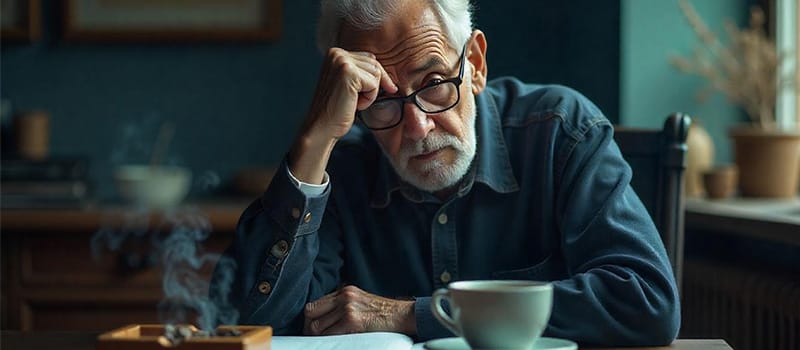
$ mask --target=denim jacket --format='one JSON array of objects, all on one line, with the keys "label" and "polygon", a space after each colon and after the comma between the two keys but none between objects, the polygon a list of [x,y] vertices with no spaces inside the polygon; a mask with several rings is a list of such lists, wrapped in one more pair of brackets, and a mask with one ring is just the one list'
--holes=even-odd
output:
[{"label": "denim jacket", "polygon": [[467,175],[450,199],[443,201],[400,180],[368,130],[357,125],[337,143],[328,166],[330,184],[321,196],[307,197],[290,180],[285,160],[263,196],[248,207],[241,217],[233,243],[225,253],[237,266],[228,300],[239,308],[242,324],[271,324],[277,334],[301,334],[304,304],[317,299],[343,285],[352,284],[368,292],[391,298],[414,298],[418,341],[452,335],[431,315],[430,294],[450,281],[480,279],[518,279],[554,281],[554,306],[545,335],[596,345],[664,345],[674,340],[680,324],[679,299],[670,264],[654,224],[630,184],[632,173],[614,142],[612,125],[587,98],[563,86],[526,85],[513,78],[494,79],[476,99],[477,155]]}]

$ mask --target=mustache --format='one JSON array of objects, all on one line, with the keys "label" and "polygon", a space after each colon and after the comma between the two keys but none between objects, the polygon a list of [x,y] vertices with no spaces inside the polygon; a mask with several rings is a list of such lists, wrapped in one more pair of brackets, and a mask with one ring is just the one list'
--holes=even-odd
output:
[{"label": "mustache", "polygon": [[453,147],[460,150],[460,140],[453,135],[442,133],[438,133],[434,134],[429,134],[426,138],[412,143],[411,142],[401,145],[401,156],[406,159],[415,156],[432,152],[448,147]]}]

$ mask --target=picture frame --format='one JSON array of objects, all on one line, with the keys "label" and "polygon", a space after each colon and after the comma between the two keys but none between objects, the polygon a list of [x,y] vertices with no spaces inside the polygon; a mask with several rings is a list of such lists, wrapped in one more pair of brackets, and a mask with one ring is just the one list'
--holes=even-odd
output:
[{"label": "picture frame", "polygon": [[4,42],[8,41],[17,42],[32,42],[40,39],[41,35],[41,5],[40,0],[0,0],[0,38]]},{"label": "picture frame", "polygon": [[271,41],[279,38],[282,30],[282,0],[66,0],[64,4],[64,39],[68,41],[119,42],[204,42]]}]

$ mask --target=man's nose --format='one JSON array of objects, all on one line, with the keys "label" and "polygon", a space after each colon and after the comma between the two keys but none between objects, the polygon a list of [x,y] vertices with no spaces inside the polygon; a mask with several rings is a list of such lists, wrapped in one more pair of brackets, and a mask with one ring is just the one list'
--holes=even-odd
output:
[{"label": "man's nose", "polygon": [[408,138],[414,141],[417,141],[425,138],[429,132],[435,128],[434,120],[413,103],[404,103],[404,118],[403,123],[404,133],[404,137]]}]

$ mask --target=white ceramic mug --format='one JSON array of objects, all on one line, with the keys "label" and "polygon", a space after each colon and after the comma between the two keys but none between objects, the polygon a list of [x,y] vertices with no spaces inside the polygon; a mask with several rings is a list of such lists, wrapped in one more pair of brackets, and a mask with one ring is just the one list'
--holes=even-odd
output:
[{"label": "white ceramic mug", "polygon": [[[460,281],[449,284],[447,288],[436,290],[432,298],[432,310],[435,317],[446,327],[456,334],[464,338],[472,349],[531,349],[546,327],[551,313],[553,296],[553,285],[548,282],[526,281],[501,281],[486,280],[482,281]],[[448,315],[441,306],[443,299],[448,301],[452,316]]]}]

